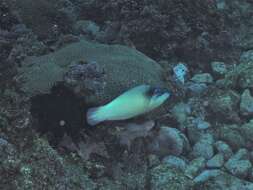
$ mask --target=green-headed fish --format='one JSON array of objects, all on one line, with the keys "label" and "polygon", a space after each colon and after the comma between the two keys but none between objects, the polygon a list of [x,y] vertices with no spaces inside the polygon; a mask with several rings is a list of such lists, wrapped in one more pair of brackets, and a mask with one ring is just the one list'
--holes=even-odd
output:
[{"label": "green-headed fish", "polygon": [[106,105],[94,108],[90,108],[87,113],[87,121],[89,125],[95,125],[101,122],[111,120],[122,120],[129,119],[134,117],[145,113],[156,108],[162,104],[170,95],[170,94],[167,90],[159,88],[153,88],[148,85],[140,85],[129,90],[125,92],[107,104]]}]

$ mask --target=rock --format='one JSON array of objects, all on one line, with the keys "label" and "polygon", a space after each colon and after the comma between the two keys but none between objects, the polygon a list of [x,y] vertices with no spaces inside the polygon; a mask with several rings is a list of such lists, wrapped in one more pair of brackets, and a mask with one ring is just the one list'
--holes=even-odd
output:
[{"label": "rock", "polygon": [[201,170],[205,167],[205,158],[201,157],[200,157],[198,158],[197,158],[191,161],[188,165],[185,170],[185,175],[190,178],[192,179],[198,175]]},{"label": "rock", "polygon": [[207,91],[208,87],[205,83],[194,83],[191,82],[187,83],[187,90],[189,91],[190,95],[200,95]]},{"label": "rock", "polygon": [[219,154],[222,154],[225,160],[228,160],[233,154],[232,150],[229,145],[222,141],[216,141],[214,145],[217,150]]},{"label": "rock", "polygon": [[186,126],[187,135],[189,140],[191,144],[195,144],[200,140],[201,136],[205,134],[205,130],[201,130],[197,129],[196,122],[195,123],[196,118],[190,117],[188,117],[187,120],[184,125]]},{"label": "rock", "polygon": [[196,128],[200,130],[204,130],[210,128],[211,124],[210,123],[205,121],[198,117],[199,118],[195,118],[193,121],[193,122],[196,126]]},{"label": "rock", "polygon": [[213,62],[212,61],[211,65],[213,73],[218,76],[218,77],[223,76],[225,75],[227,71],[226,64],[223,62],[215,62],[217,61]]},{"label": "rock", "polygon": [[12,28],[12,29],[14,32],[15,33],[18,35],[23,35],[30,32],[30,31],[26,26],[25,24],[16,24],[18,25],[14,25]]},{"label": "rock", "polygon": [[41,38],[48,38],[56,36],[60,36],[60,33],[66,33],[71,31],[73,24],[77,16],[77,11],[74,5],[71,1],[66,1],[63,3],[52,1],[48,1],[38,0],[36,4],[31,0],[26,0],[22,1],[15,1],[8,4],[13,4],[13,7],[17,7],[16,9],[18,14],[19,14],[21,18],[23,23],[33,30],[33,32]]},{"label": "rock", "polygon": [[[242,30],[241,31],[239,35],[240,40],[239,41],[239,45],[242,50],[247,51],[252,50],[253,48],[252,30],[252,21],[247,22],[247,20],[242,19],[244,24],[242,25],[244,29]],[[243,18],[248,18],[251,14],[252,6],[251,2],[245,1],[240,1],[242,2],[236,1],[233,4],[231,1],[232,6],[235,6],[237,10],[237,16],[240,11],[240,13],[239,15]]]},{"label": "rock", "polygon": [[220,91],[218,90],[216,91],[210,95],[209,101],[209,105],[207,106],[212,110],[210,110],[216,117],[224,122],[225,121],[231,121],[238,122],[239,118],[237,111],[238,109],[238,105],[240,100],[240,96],[234,91],[230,90],[226,91]]},{"label": "rock", "polygon": [[[40,189],[42,186],[48,189],[83,189],[92,190],[97,189],[97,184],[93,182],[84,170],[80,165],[69,162],[59,155],[57,151],[50,146],[46,140],[40,139],[39,140],[36,136],[32,142],[31,140],[31,145],[27,151],[22,153],[23,158],[29,158],[29,163],[22,161],[18,171],[20,175],[15,176],[15,189]],[[69,155],[70,160],[73,155]]]},{"label": "rock", "polygon": [[180,124],[184,124],[184,123],[186,120],[188,115],[191,113],[191,109],[189,105],[182,102],[177,104],[172,108],[172,114]]},{"label": "rock", "polygon": [[238,149],[246,146],[246,143],[245,138],[243,138],[239,130],[240,128],[240,126],[235,124],[233,125],[225,125],[221,127],[217,130],[217,135],[219,139],[225,142],[234,150],[238,150]]},{"label": "rock", "polygon": [[237,177],[245,179],[243,178],[245,178],[249,175],[250,169],[251,171],[252,166],[251,162],[248,160],[229,160],[225,165],[226,168],[229,172]]},{"label": "rock", "polygon": [[18,153],[16,149],[13,144],[9,143],[6,139],[0,137],[0,154],[0,173],[2,174],[8,172],[6,173],[11,173],[16,171],[17,170],[18,170],[20,164],[20,160],[18,160]]},{"label": "rock", "polygon": [[79,22],[78,20],[74,26],[74,29],[77,34],[81,34],[92,35],[90,36],[95,37],[97,36],[100,29],[100,28],[97,24],[92,21],[86,20],[79,20]]},{"label": "rock", "polygon": [[249,122],[244,124],[237,129],[239,130],[241,135],[245,141],[246,145],[246,147],[247,147],[251,149],[253,146],[253,141],[252,137],[253,133],[253,120],[252,118]]},{"label": "rock", "polygon": [[196,189],[211,190],[252,190],[253,188],[253,183],[251,183],[247,181],[239,179],[238,178],[228,174],[224,172],[222,172],[218,175],[216,176],[214,176],[203,184],[201,184],[198,186],[196,186]]},{"label": "rock", "polygon": [[249,50],[247,51],[242,53],[242,55],[240,57],[240,61],[241,63],[245,63],[253,61],[253,50]]},{"label": "rock", "polygon": [[225,164],[225,168],[233,175],[240,178],[246,178],[249,174],[252,168],[252,164],[251,163],[248,159],[248,155],[249,156],[246,150],[244,149],[240,149],[237,153],[228,160]]},{"label": "rock", "polygon": [[196,83],[204,83],[209,84],[213,82],[213,77],[208,73],[203,73],[201,74],[196,74],[191,78],[191,82],[192,81]]},{"label": "rock", "polygon": [[221,168],[223,166],[224,162],[224,158],[223,154],[219,153],[221,154],[216,154],[214,157],[207,161],[206,166],[209,168]]},{"label": "rock", "polygon": [[185,75],[187,74],[188,70],[188,68],[184,65],[186,64],[180,63],[176,65],[173,69],[173,70],[176,80],[180,81],[183,85],[185,81]]},{"label": "rock", "polygon": [[243,89],[250,88],[252,89],[253,85],[253,61],[250,62],[246,63],[244,63],[240,64],[237,69],[239,69],[239,77],[237,78],[239,87]]},{"label": "rock", "polygon": [[173,190],[177,189],[184,190],[188,190],[192,189],[192,185],[193,185],[192,181],[186,177],[183,173],[175,169],[171,168],[169,164],[165,163],[164,163],[152,169],[149,174],[150,178],[150,183],[149,181],[150,186],[150,190]]},{"label": "rock", "polygon": [[1,151],[0,158],[0,170],[2,173],[5,169],[8,173],[8,170],[11,171],[15,170],[18,165],[17,155],[17,151],[15,147],[5,139],[4,138],[0,138],[0,153]]},{"label": "rock", "polygon": [[162,163],[164,163],[168,164],[172,167],[177,169],[183,171],[185,170],[187,165],[185,160],[182,159],[178,157],[174,156],[167,156],[163,158]]},{"label": "rock", "polygon": [[0,151],[3,152],[3,148],[7,145],[8,145],[8,141],[4,140],[6,139],[0,138],[0,149],[1,147]]},{"label": "rock", "polygon": [[173,155],[178,156],[182,154],[184,150],[187,146],[188,142],[186,142],[187,138],[177,129],[164,126],[162,126],[159,131],[158,135],[155,137],[153,137],[153,139],[149,145],[148,146],[149,151],[154,154],[161,156],[164,156],[172,154]]},{"label": "rock", "polygon": [[147,137],[149,133],[155,126],[155,122],[153,121],[145,121],[147,122],[137,123],[127,123],[122,126],[122,130],[117,131],[115,135],[116,136],[117,136],[119,140],[119,144],[125,146],[123,145],[127,146],[127,147],[129,151],[135,139],[139,138],[143,138]]},{"label": "rock", "polygon": [[232,71],[228,72],[225,76],[225,79],[222,81],[221,86],[227,88],[238,88],[245,89],[249,88],[249,89],[253,87],[253,63],[251,55],[247,56],[245,56],[245,59],[243,55],[241,58],[241,63],[235,67]]},{"label": "rock", "polygon": [[208,180],[215,177],[219,176],[221,173],[221,171],[217,169],[212,169],[214,170],[205,170],[196,177],[195,177],[193,181],[196,183],[204,183]]},{"label": "rock", "polygon": [[250,154],[247,149],[241,148],[243,149],[239,149],[236,153],[237,154],[235,154],[230,158],[236,160],[245,159],[249,159],[250,158]]},{"label": "rock", "polygon": [[199,141],[193,146],[193,150],[192,153],[194,157],[202,157],[206,159],[210,159],[213,156],[214,152],[213,146],[214,140],[212,136],[208,134],[207,135],[203,135]]},{"label": "rock", "polygon": [[226,1],[224,0],[216,0],[216,5],[218,10],[224,10],[226,7]]},{"label": "rock", "polygon": [[241,114],[245,116],[248,116],[253,114],[253,98],[250,93],[249,89],[246,89],[241,96],[240,109]]}]

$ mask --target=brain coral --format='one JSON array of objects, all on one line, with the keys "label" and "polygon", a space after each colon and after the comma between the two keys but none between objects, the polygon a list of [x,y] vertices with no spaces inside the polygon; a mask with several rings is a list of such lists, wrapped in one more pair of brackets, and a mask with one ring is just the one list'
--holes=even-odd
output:
[{"label": "brain coral", "polygon": [[28,57],[23,63],[19,71],[19,76],[22,80],[21,89],[30,97],[43,93],[48,93],[53,85],[58,82],[64,81],[64,78],[69,71],[73,64],[82,62],[95,63],[106,73],[103,78],[105,85],[98,93],[91,93],[85,97],[89,104],[90,103],[101,104],[107,102],[127,89],[143,83],[157,86],[166,87],[166,86],[162,79],[163,71],[159,64],[138,51],[122,45],[106,45],[93,42],[89,42],[85,40],[79,40],[81,41],[69,45],[53,53],[39,57]]}]

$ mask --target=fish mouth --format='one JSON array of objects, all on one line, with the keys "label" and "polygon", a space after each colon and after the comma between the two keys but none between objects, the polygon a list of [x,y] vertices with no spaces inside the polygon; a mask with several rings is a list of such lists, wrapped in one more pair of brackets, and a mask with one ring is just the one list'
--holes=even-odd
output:
[{"label": "fish mouth", "polygon": [[155,96],[154,94],[150,100],[150,107],[153,109],[161,105],[170,97],[170,94],[167,89],[165,92],[161,93],[156,93]]},{"label": "fish mouth", "polygon": [[161,95],[167,97],[168,98],[169,97],[171,93],[168,91],[166,92],[165,92]]},{"label": "fish mouth", "polygon": [[171,93],[167,90],[166,90],[163,92],[154,94],[152,98],[153,100],[157,100],[161,102],[164,102],[165,101],[170,97]]},{"label": "fish mouth", "polygon": [[164,99],[165,100],[169,98],[170,97],[170,93],[168,91],[166,92],[162,93],[164,94],[159,95],[159,97]]}]

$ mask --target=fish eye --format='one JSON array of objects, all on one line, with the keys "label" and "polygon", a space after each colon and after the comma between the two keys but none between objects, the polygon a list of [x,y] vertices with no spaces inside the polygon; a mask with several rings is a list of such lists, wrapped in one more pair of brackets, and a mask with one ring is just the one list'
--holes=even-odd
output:
[{"label": "fish eye", "polygon": [[159,95],[163,93],[163,90],[160,88],[155,88],[154,90],[154,94],[155,94]]},{"label": "fish eye", "polygon": [[153,93],[153,95],[160,96],[166,94],[164,93],[169,93],[169,91],[168,90],[164,88],[161,88],[157,87],[159,88],[154,88]]}]

